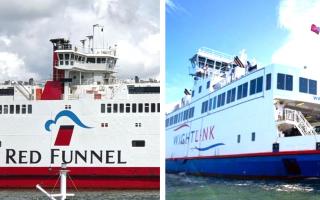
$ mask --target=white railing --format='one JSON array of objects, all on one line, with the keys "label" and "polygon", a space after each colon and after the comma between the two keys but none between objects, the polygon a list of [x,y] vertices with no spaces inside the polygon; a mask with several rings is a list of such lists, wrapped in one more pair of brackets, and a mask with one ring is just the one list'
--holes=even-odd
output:
[{"label": "white railing", "polygon": [[284,120],[292,121],[297,128],[303,136],[304,135],[315,135],[317,134],[314,129],[312,125],[307,121],[303,114],[299,111],[286,108],[285,110],[284,108]]},{"label": "white railing", "polygon": [[32,99],[32,95],[26,87],[25,89],[25,86],[20,83],[16,83],[15,86],[20,93],[27,99],[30,100]]}]

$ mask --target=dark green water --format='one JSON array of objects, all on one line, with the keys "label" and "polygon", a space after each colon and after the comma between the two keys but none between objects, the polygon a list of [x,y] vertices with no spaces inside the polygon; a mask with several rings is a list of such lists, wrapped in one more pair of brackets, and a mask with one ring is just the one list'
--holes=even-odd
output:
[{"label": "dark green water", "polygon": [[[116,191],[112,190],[110,191],[78,191],[80,192],[71,191],[71,193],[75,193],[76,197],[70,197],[69,200],[103,200],[160,200],[160,193],[158,190],[146,191],[136,191],[128,190],[130,191],[122,190]],[[37,190],[0,190],[0,200],[47,200],[50,199]]]},{"label": "dark green water", "polygon": [[320,200],[320,179],[293,181],[256,180],[241,180],[227,179],[208,177],[198,177],[186,175],[180,175],[166,174],[166,200]]}]

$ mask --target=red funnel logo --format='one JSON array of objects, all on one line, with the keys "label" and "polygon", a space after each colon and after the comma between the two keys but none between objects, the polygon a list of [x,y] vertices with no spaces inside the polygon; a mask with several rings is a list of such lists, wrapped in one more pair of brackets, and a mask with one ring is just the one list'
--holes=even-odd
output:
[{"label": "red funnel logo", "polygon": [[74,126],[75,125],[61,125],[58,132],[55,142],[54,146],[69,146],[72,137]]}]

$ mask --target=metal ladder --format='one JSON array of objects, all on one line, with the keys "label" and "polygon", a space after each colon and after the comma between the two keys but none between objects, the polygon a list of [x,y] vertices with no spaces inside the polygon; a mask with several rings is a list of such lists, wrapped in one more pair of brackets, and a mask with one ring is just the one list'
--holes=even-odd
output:
[{"label": "metal ladder", "polygon": [[312,126],[306,119],[303,114],[299,111],[286,108],[284,110],[284,120],[293,122],[293,123],[303,136],[304,135],[315,135],[317,134]]}]

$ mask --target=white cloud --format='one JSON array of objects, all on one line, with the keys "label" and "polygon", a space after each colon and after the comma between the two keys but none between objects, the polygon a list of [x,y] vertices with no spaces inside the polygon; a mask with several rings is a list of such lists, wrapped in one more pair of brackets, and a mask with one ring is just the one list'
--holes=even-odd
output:
[{"label": "white cloud", "polygon": [[282,64],[293,66],[301,67],[305,66],[312,67],[318,67],[319,69],[320,63],[319,56],[320,40],[320,36],[310,31],[311,24],[316,23],[319,27],[320,23],[320,1],[318,0],[303,1],[295,0],[285,0],[281,1],[279,9],[279,26],[287,30],[289,33],[287,40],[284,43],[279,49],[275,51],[272,57],[272,62]]},{"label": "white cloud", "polygon": [[24,63],[23,59],[19,58],[17,54],[12,53],[8,52],[0,52],[0,80],[3,81],[11,79],[20,80],[27,80],[30,78],[38,78],[36,74],[29,72],[25,67],[25,63]]},{"label": "white cloud", "polygon": [[[70,39],[73,45],[79,45],[79,40],[92,33],[92,24],[98,24],[104,25],[105,43],[111,46],[118,43],[118,48],[121,53],[119,57],[119,76],[123,78],[132,77],[135,75],[142,77],[159,77],[159,58],[160,46],[158,38],[160,28],[159,13],[159,1],[139,0],[71,0],[27,0],[23,1],[17,0],[0,0],[0,44],[0,52],[9,52],[22,60],[24,64],[15,66],[24,66],[24,71],[36,74],[41,79],[48,79],[52,71],[52,46],[49,40],[53,38],[64,37]],[[133,62],[132,54],[137,56],[138,60]],[[9,77],[9,74],[2,74],[2,76]],[[121,49],[130,48],[130,51]]]},{"label": "white cloud", "polygon": [[6,36],[0,36],[0,42],[6,45],[6,46],[10,46],[11,42],[11,40]]}]

